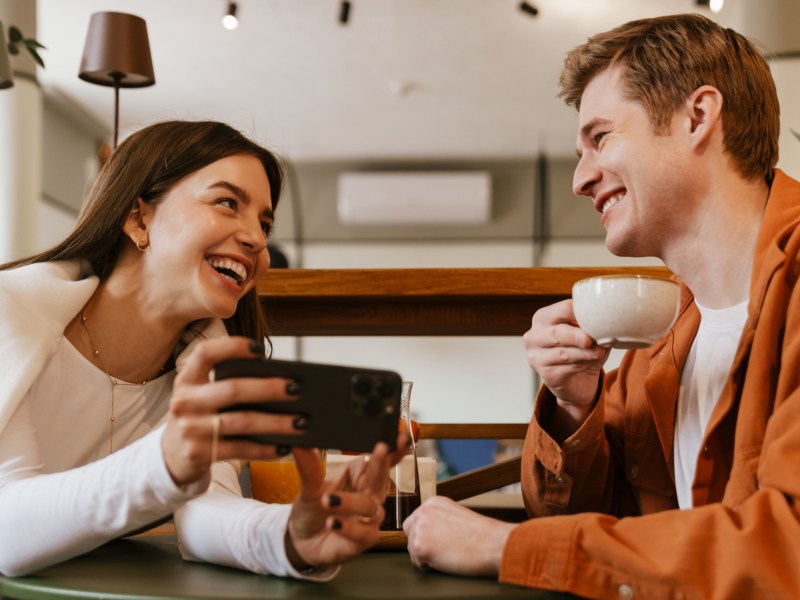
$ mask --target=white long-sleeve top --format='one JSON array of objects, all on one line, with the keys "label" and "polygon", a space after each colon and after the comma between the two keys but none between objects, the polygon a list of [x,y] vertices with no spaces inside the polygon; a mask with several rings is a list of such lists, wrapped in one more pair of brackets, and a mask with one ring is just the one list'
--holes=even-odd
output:
[{"label": "white long-sleeve top", "polygon": [[[175,512],[180,547],[185,558],[213,562],[259,572],[308,578],[294,569],[285,555],[284,538],[291,506],[268,505],[240,497],[237,465],[221,461],[213,467],[214,492],[205,493],[208,480],[182,488],[174,483],[164,463],[161,439],[174,373],[168,373],[147,384],[115,387],[114,451],[109,454],[110,384],[106,375],[83,357],[63,335],[64,328],[95,291],[98,279],[82,271],[78,262],[58,262],[33,265],[0,273],[0,509],[0,573],[10,576],[22,575],[88,551],[112,539]],[[225,335],[221,322],[214,321],[203,336]],[[336,573],[334,569],[313,574],[315,579],[328,579]]]}]

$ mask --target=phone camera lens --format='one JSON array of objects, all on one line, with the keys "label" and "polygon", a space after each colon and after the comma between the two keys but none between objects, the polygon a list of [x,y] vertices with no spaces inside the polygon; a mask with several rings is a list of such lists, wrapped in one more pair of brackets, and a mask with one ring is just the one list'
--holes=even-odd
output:
[{"label": "phone camera lens", "polygon": [[356,394],[362,395],[366,395],[372,391],[372,381],[370,378],[363,376],[356,376],[353,380],[353,389]]},{"label": "phone camera lens", "polygon": [[388,398],[394,395],[395,390],[395,386],[389,381],[381,381],[378,386],[378,394],[383,398]]},{"label": "phone camera lens", "polygon": [[374,395],[370,395],[366,400],[364,407],[364,413],[369,417],[375,417],[381,412],[383,404],[379,398]]}]

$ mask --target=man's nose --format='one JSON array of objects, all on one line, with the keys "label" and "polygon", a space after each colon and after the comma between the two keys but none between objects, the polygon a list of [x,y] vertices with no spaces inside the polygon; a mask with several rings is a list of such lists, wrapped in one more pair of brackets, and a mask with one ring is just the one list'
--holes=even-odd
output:
[{"label": "man's nose", "polygon": [[587,155],[583,155],[579,160],[578,165],[576,166],[573,178],[573,194],[580,196],[591,196],[593,187],[600,177],[599,170],[596,166],[595,162]]}]

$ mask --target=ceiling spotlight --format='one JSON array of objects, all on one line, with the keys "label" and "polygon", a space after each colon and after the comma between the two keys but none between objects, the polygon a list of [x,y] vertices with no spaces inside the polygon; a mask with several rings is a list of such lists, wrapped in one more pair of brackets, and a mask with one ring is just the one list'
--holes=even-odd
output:
[{"label": "ceiling spotlight", "polygon": [[539,12],[537,8],[528,2],[524,1],[520,3],[519,8],[522,12],[526,13],[531,16],[537,16]]},{"label": "ceiling spotlight", "polygon": [[340,7],[339,18],[339,22],[342,24],[347,24],[349,20],[349,16],[350,12],[351,4],[349,0],[342,0]]},{"label": "ceiling spotlight", "polygon": [[222,18],[222,24],[225,29],[230,30],[235,30],[238,26],[238,18],[236,17],[237,7],[237,3],[232,1],[228,2],[226,14]]},{"label": "ceiling spotlight", "polygon": [[722,9],[724,4],[724,0],[696,0],[696,6],[708,7],[713,13],[719,13]]}]

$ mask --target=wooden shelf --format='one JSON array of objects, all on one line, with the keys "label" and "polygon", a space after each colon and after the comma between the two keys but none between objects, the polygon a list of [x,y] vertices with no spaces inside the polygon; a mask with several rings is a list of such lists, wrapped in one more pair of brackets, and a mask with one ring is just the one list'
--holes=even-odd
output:
[{"label": "wooden shelf", "polygon": [[268,273],[258,284],[258,293],[269,319],[273,334],[298,336],[443,335],[454,336],[521,335],[529,328],[532,314],[539,308],[571,296],[572,285],[578,280],[596,275],[633,274],[667,277],[670,271],[657,267],[575,267],[571,268],[357,269],[326,270],[304,269],[277,269]]}]

